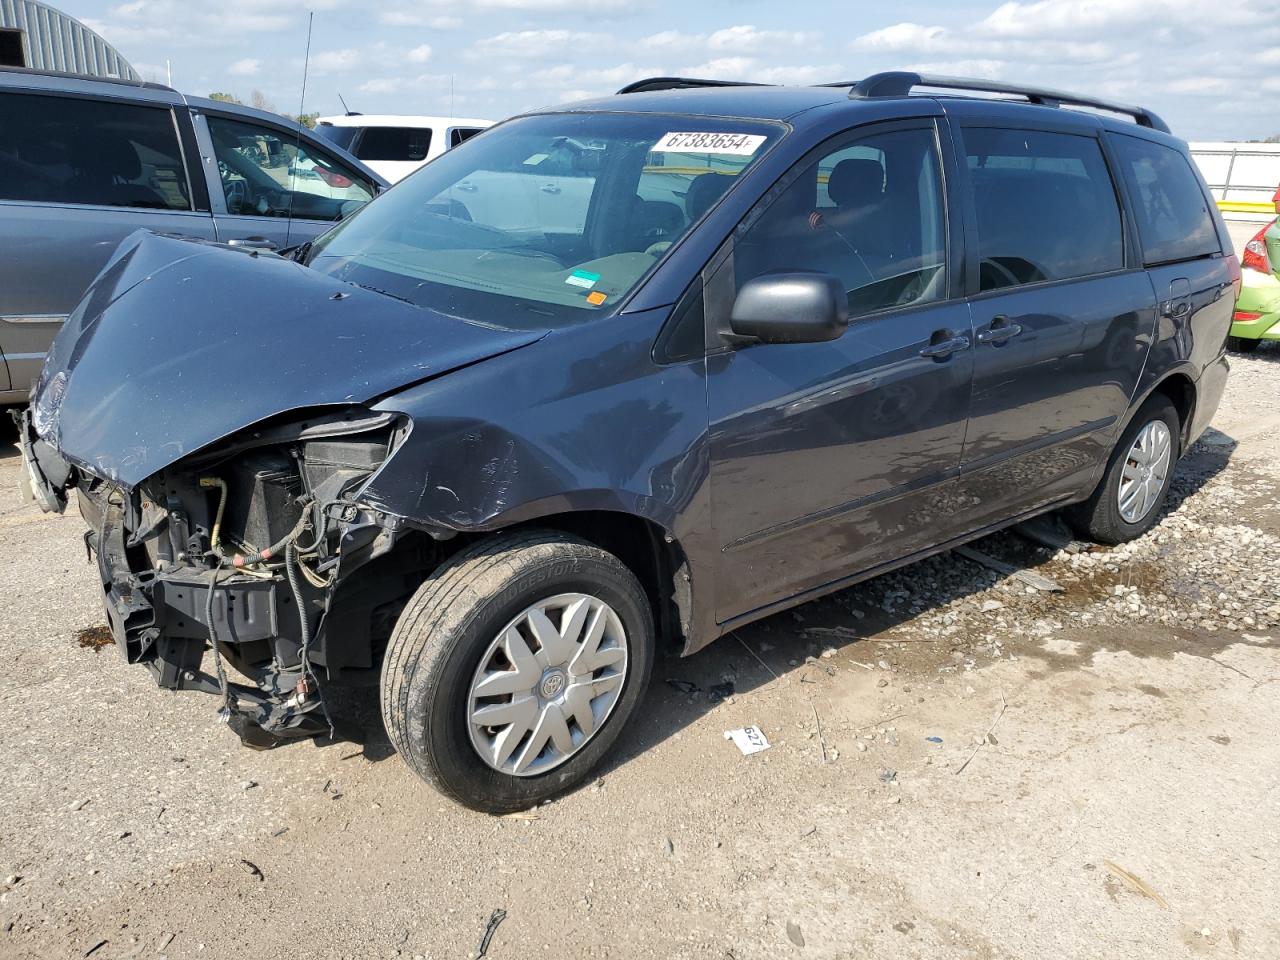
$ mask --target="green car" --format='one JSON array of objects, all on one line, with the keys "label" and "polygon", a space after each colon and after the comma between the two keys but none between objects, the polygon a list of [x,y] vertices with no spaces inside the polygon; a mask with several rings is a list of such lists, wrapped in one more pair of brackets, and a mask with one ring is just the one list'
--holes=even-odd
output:
[{"label": "green car", "polygon": [[1254,351],[1263,340],[1280,340],[1280,274],[1273,265],[1280,265],[1280,221],[1272,221],[1252,238],[1246,246],[1242,259],[1242,283],[1227,344],[1230,349],[1245,353]]}]

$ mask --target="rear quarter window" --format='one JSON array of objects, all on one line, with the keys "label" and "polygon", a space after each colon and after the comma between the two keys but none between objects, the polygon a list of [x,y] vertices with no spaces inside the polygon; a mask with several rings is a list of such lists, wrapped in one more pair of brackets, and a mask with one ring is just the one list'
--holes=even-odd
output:
[{"label": "rear quarter window", "polygon": [[1221,249],[1208,199],[1186,157],[1179,151],[1150,141],[1123,135],[1114,135],[1112,139],[1134,206],[1145,263],[1149,265],[1191,259],[1220,253]]},{"label": "rear quarter window", "polygon": [[363,130],[356,147],[356,157],[366,161],[384,161],[415,162],[425,160],[431,146],[432,131],[428,128],[400,127],[368,127]]}]

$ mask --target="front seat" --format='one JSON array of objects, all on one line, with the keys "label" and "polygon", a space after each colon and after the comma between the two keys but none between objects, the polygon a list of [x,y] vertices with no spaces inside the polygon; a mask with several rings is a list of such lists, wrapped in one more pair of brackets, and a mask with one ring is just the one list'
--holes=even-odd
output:
[{"label": "front seat", "polygon": [[[836,212],[830,216],[830,223],[861,255],[878,275],[883,276],[892,262],[909,259],[913,254],[910,239],[905,232],[912,206],[909,198],[894,197],[889,171],[877,159],[849,158],[839,162],[832,170],[828,184],[828,194],[836,205]],[[885,162],[889,163],[890,157],[886,155]]]}]

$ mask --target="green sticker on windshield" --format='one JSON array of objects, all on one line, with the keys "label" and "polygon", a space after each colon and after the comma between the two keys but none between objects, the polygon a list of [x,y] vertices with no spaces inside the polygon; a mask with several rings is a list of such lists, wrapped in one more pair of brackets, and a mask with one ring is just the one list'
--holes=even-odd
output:
[{"label": "green sticker on windshield", "polygon": [[583,270],[574,270],[566,279],[565,283],[586,289],[591,289],[600,280],[600,275]]}]

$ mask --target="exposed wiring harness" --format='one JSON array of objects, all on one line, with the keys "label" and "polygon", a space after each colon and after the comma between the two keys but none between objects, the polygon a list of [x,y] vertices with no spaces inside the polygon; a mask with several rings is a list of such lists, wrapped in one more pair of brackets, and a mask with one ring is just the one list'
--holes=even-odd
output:
[{"label": "exposed wiring harness", "polygon": [[[310,523],[310,517],[305,507],[295,527],[278,541],[252,554],[227,554],[221,542],[221,526],[229,493],[227,483],[222,478],[208,476],[199,478],[199,484],[202,488],[219,490],[219,500],[210,537],[210,551],[221,565],[227,563],[240,572],[257,573],[247,568],[267,563],[295,544]],[[333,576],[322,577],[298,560],[297,567],[310,584],[318,589],[325,589],[333,583]],[[296,549],[297,555],[302,556],[315,553],[323,536],[321,527],[317,525],[312,545]]]},{"label": "exposed wiring harness", "polygon": [[218,714],[225,723],[230,717],[232,696],[219,649],[215,624],[213,618],[213,604],[218,578],[222,570],[223,563],[220,557],[213,571],[206,599],[206,620],[217,678],[222,697],[222,707]]},{"label": "exposed wiring harness", "polygon": [[214,477],[201,477],[198,484],[204,488],[216,488],[220,491],[219,500],[211,533],[210,540],[211,549],[216,553],[220,553],[221,526],[228,497],[228,487],[224,479]]},{"label": "exposed wiring harness", "polygon": [[285,571],[298,613],[301,639],[300,648],[300,663],[304,678],[309,678],[314,683],[326,721],[330,728],[330,735],[336,737],[335,729],[320,685],[312,669],[309,658],[311,635],[309,619],[297,574],[297,569],[305,569],[297,562],[296,549],[294,542],[289,542],[285,548]]},{"label": "exposed wiring harness", "polygon": [[283,553],[285,574],[298,612],[300,632],[300,665],[304,679],[309,679],[318,693],[331,736],[337,736],[323,693],[310,663],[309,654],[312,635],[306,604],[298,577],[299,571],[313,587],[323,590],[332,584],[334,576],[322,577],[299,560],[300,553],[315,553],[322,538],[321,526],[316,526],[314,542],[300,550],[297,543],[312,521],[305,502],[300,518],[292,530],[274,544],[248,555],[237,553],[228,556],[221,542],[221,527],[229,491],[225,481],[217,477],[200,477],[199,487],[219,490],[219,500],[211,533],[209,554],[215,562],[206,601],[206,619],[217,677],[223,703],[219,716],[225,721],[230,717],[233,697],[222,662],[213,617],[213,605],[218,579],[224,567],[230,564],[237,572],[258,575],[264,574],[248,568],[263,564]]}]

